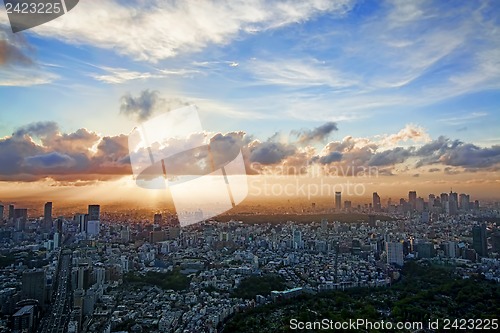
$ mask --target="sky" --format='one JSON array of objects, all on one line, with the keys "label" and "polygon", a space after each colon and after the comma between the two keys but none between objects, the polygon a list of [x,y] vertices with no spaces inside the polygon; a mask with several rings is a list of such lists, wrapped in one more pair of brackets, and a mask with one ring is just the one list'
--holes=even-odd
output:
[{"label": "sky", "polygon": [[[48,23],[15,34],[11,31],[5,8],[0,7],[0,201],[43,198],[86,200],[98,194],[112,200],[123,200],[124,193],[149,198],[161,196],[157,191],[138,190],[133,179],[128,147],[128,136],[136,126],[159,114],[193,104],[198,107],[204,132],[192,139],[207,142],[234,142],[241,146],[248,175],[278,175],[285,168],[288,176],[314,175],[313,169],[320,168],[321,177],[311,176],[307,182],[317,182],[324,178],[334,183],[354,181],[364,184],[366,197],[376,190],[383,196],[403,196],[409,189],[417,189],[423,195],[448,191],[452,188],[482,199],[498,198],[500,157],[500,7],[493,1],[356,1],[347,0],[317,1],[146,1],[82,0],[70,12]],[[377,177],[340,176],[350,167],[358,169],[377,167]]]}]

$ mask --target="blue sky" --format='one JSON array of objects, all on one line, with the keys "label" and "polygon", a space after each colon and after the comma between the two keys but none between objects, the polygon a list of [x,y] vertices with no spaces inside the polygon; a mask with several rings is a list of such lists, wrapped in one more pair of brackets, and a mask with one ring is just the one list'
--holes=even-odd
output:
[{"label": "blue sky", "polygon": [[[104,137],[130,133],[138,119],[120,114],[121,97],[128,93],[138,97],[144,90],[157,91],[162,101],[156,112],[190,103],[198,104],[205,128],[213,132],[243,131],[262,141],[279,132],[286,136],[293,130],[316,128],[327,122],[335,122],[339,130],[329,133],[329,140],[340,141],[349,136],[378,142],[407,128],[417,128],[418,136],[408,135],[386,147],[420,145],[443,136],[485,148],[500,144],[499,130],[500,110],[500,7],[493,1],[286,1],[174,2],[151,1],[83,1],[67,14],[51,22],[15,35],[9,32],[6,11],[0,10],[0,38],[13,52],[0,58],[0,137],[9,137],[16,129],[33,122],[56,121],[61,131],[69,134],[83,127]],[[24,61],[17,59],[11,54],[22,54]]]},{"label": "blue sky", "polygon": [[[125,92],[138,93],[144,89],[158,90],[163,97],[196,102],[200,99],[210,101],[217,110],[213,111],[201,104],[202,111],[222,121],[213,121],[214,130],[234,130],[221,124],[231,108],[241,120],[236,124],[252,132],[266,136],[277,130],[285,131],[302,126],[313,126],[328,120],[341,122],[340,135],[368,136],[397,131],[409,122],[421,125],[432,135],[446,135],[485,144],[496,137],[498,118],[498,60],[494,58],[499,55],[498,10],[492,2],[463,2],[458,7],[456,2],[387,2],[369,1],[355,2],[343,1],[339,8],[312,11],[309,16],[281,18],[286,23],[262,20],[251,33],[251,23],[235,20],[240,26],[229,32],[207,31],[204,38],[217,40],[193,42],[179,38],[175,56],[165,51],[152,52],[147,43],[136,47],[125,42],[106,46],[106,40],[95,42],[97,28],[82,27],[81,33],[76,29],[86,22],[70,23],[83,14],[92,15],[99,5],[83,3],[65,16],[51,23],[53,28],[39,27],[23,33],[31,47],[27,54],[35,63],[33,71],[49,83],[24,87],[2,87],[0,94],[2,100],[8,100],[7,110],[2,112],[2,135],[7,135],[27,121],[53,120],[60,122],[65,130],[74,130],[82,126],[107,134],[128,132],[130,124],[118,115],[120,98]],[[188,21],[196,14],[188,10],[179,10],[178,16],[184,13]],[[53,33],[54,29],[63,29],[68,24],[70,32]],[[154,28],[154,23],[137,23],[145,26],[136,29]],[[102,117],[117,124],[102,126]],[[103,29],[113,29],[110,22],[103,24]],[[164,33],[170,32],[166,21]],[[141,44],[140,36],[133,44]],[[130,79],[117,77],[121,73]],[[152,16],[144,13],[144,20]],[[128,29],[120,27],[118,33]]]}]

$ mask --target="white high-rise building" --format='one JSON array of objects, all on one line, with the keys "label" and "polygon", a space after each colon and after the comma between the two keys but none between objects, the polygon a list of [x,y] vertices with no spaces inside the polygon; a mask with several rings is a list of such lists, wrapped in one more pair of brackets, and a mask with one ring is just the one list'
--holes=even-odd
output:
[{"label": "white high-rise building", "polygon": [[389,264],[396,264],[400,266],[403,266],[404,262],[403,249],[403,244],[400,242],[386,242],[386,246],[387,262]]},{"label": "white high-rise building", "polygon": [[445,244],[445,255],[450,258],[456,258],[457,256],[457,247],[455,242],[450,241],[446,243]]},{"label": "white high-rise building", "polygon": [[105,281],[105,268],[103,267],[94,267],[94,272],[95,276],[96,284],[100,286],[104,285]]},{"label": "white high-rise building", "polygon": [[293,231],[293,242],[292,247],[293,249],[297,249],[302,248],[302,232],[299,230],[297,229]]},{"label": "white high-rise building", "polygon": [[91,220],[87,222],[87,235],[90,236],[95,236],[99,235],[100,227],[100,222],[97,220]]},{"label": "white high-rise building", "polygon": [[53,237],[54,247],[56,249],[60,247],[60,234],[57,232],[55,232]]}]

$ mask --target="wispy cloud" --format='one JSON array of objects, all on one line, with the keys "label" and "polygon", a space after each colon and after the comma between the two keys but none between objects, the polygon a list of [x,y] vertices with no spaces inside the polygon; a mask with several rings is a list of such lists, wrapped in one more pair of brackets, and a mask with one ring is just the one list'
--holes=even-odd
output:
[{"label": "wispy cloud", "polygon": [[99,74],[93,73],[89,75],[98,81],[113,84],[118,84],[133,80],[144,79],[150,79],[156,76],[148,72],[141,72],[128,70],[123,68],[119,68],[103,67],[102,69],[108,73],[106,74]]},{"label": "wispy cloud", "polygon": [[153,71],[136,71],[123,68],[117,68],[104,66],[100,67],[93,65],[105,74],[95,73],[91,73],[88,75],[98,81],[111,84],[121,84],[129,81],[138,80],[157,79],[172,76],[176,76],[183,77],[197,74],[201,74],[199,70],[191,69],[157,69]]},{"label": "wispy cloud", "polygon": [[469,123],[472,121],[488,116],[488,112],[472,112],[470,113],[463,114],[455,116],[454,116],[438,119],[439,122],[445,123],[451,125],[461,125]]},{"label": "wispy cloud", "polygon": [[280,59],[267,62],[255,60],[248,63],[247,67],[254,76],[256,80],[262,84],[270,84],[297,87],[326,86],[333,89],[340,89],[354,86],[359,83],[353,77],[334,69],[322,62],[312,59]]},{"label": "wispy cloud", "polygon": [[[160,1],[150,1],[139,12],[133,5],[113,0],[108,1],[83,1],[67,15],[33,29],[38,35],[60,38],[70,43],[87,44],[106,49],[112,49],[135,59],[154,62],[181,54],[199,51],[211,44],[223,45],[233,40],[243,32],[253,32],[282,27],[293,23],[304,22],[321,13],[334,13],[342,15],[351,8],[351,0],[300,2],[285,0],[277,2],[270,2],[251,0],[233,2],[211,1],[185,1],[176,3]],[[132,1],[142,5],[144,1]]]}]

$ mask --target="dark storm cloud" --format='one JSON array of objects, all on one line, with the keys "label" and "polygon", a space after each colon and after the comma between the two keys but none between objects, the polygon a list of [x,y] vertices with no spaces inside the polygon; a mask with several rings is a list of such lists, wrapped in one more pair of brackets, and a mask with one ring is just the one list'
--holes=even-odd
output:
[{"label": "dark storm cloud", "polygon": [[[173,138],[165,145],[161,145],[158,153],[163,156],[175,155],[168,174],[204,174],[212,164],[219,167],[234,159],[241,150],[248,172],[267,174],[276,166],[285,167],[287,174],[306,174],[311,163],[319,165],[325,174],[339,170],[346,175],[355,174],[356,168],[377,168],[379,175],[391,176],[401,172],[408,172],[415,177],[422,176],[424,171],[407,169],[402,171],[394,167],[401,163],[417,160],[417,166],[432,166],[426,168],[428,173],[441,171],[445,174],[456,174],[460,172],[498,171],[500,167],[500,146],[482,147],[444,137],[440,137],[418,148],[412,147],[406,148],[400,147],[384,150],[378,143],[365,138],[346,137],[342,140],[329,142],[318,153],[315,147],[301,145],[298,141],[319,140],[337,128],[321,126],[310,131],[302,131],[302,139],[291,144],[282,142],[279,133],[262,142],[243,132],[215,133],[192,133],[186,141]],[[0,139],[0,180],[33,181],[49,177],[55,180],[68,182],[79,181],[105,180],[132,174],[128,145],[128,135],[103,136],[83,128],[70,133],[62,133],[56,122],[38,122],[18,128],[11,136]],[[186,147],[205,147],[195,151],[195,159],[192,155],[182,153]]]},{"label": "dark storm cloud", "polygon": [[34,168],[46,168],[67,167],[71,167],[75,165],[75,160],[71,157],[67,155],[56,152],[50,152],[52,153],[45,154],[26,157],[24,160],[24,165]]},{"label": "dark storm cloud", "polygon": [[343,154],[339,152],[335,151],[334,151],[324,156],[315,156],[317,157],[313,158],[313,161],[318,162],[322,164],[329,164],[335,162],[341,161]]},{"label": "dark storm cloud", "polygon": [[44,137],[52,135],[58,132],[59,128],[57,123],[53,122],[35,122],[37,123],[32,123],[22,127],[18,128],[12,135],[14,137],[22,137],[26,135],[31,136],[40,137]]},{"label": "dark storm cloud", "polygon": [[0,180],[6,175],[23,174],[23,167],[22,167],[25,157],[34,156],[45,153],[44,149],[33,142],[24,138],[18,139],[13,139],[12,137],[8,137],[0,140]]},{"label": "dark storm cloud", "polygon": [[489,168],[500,163],[500,146],[496,145],[489,147],[480,147],[470,143],[464,143],[458,140],[451,140],[445,137],[441,136],[439,138],[423,146],[415,152],[415,156],[420,157],[420,159],[415,166],[420,167],[424,165],[440,164],[471,169],[480,169]]},{"label": "dark storm cloud", "polygon": [[[128,156],[127,135],[102,137],[85,129],[80,129],[72,133],[60,133],[58,125],[53,122],[40,122],[27,125],[17,129],[12,136],[0,139],[0,180],[34,181],[48,177],[55,179],[62,179],[70,181],[89,178],[99,179],[104,175],[122,175],[131,174],[130,163]],[[40,138],[40,143],[34,142],[33,137]],[[92,149],[98,142],[97,149]]]},{"label": "dark storm cloud", "polygon": [[453,141],[441,135],[438,139],[424,145],[415,151],[415,156],[419,158],[416,164],[416,168],[418,168],[427,165],[431,165],[440,163],[440,159],[442,155],[446,153],[450,149],[452,149],[461,143],[457,140]]},{"label": "dark storm cloud", "polygon": [[266,165],[276,164],[282,162],[286,158],[296,153],[297,149],[295,146],[271,141],[267,141],[265,142],[259,143],[252,147],[250,153],[250,161]]},{"label": "dark storm cloud", "polygon": [[327,139],[329,134],[334,131],[338,131],[337,123],[333,122],[328,122],[324,124],[311,130],[292,131],[292,135],[296,135],[298,139],[298,143],[302,144],[306,144],[314,142],[322,142]]},{"label": "dark storm cloud", "polygon": [[399,147],[396,148],[376,153],[369,159],[368,166],[381,166],[394,165],[399,163],[403,163],[407,158],[411,156],[411,149],[407,149]]},{"label": "dark storm cloud", "polygon": [[138,97],[134,97],[129,93],[128,93],[121,97],[120,113],[124,114],[128,116],[136,116],[139,121],[144,121],[150,118],[153,113],[158,106],[162,102],[157,91],[143,90]]},{"label": "dark storm cloud", "polygon": [[482,148],[472,144],[462,144],[454,149],[448,150],[440,159],[443,164],[453,166],[459,166],[467,168],[487,168],[500,163],[500,146],[496,145],[489,148]]}]

